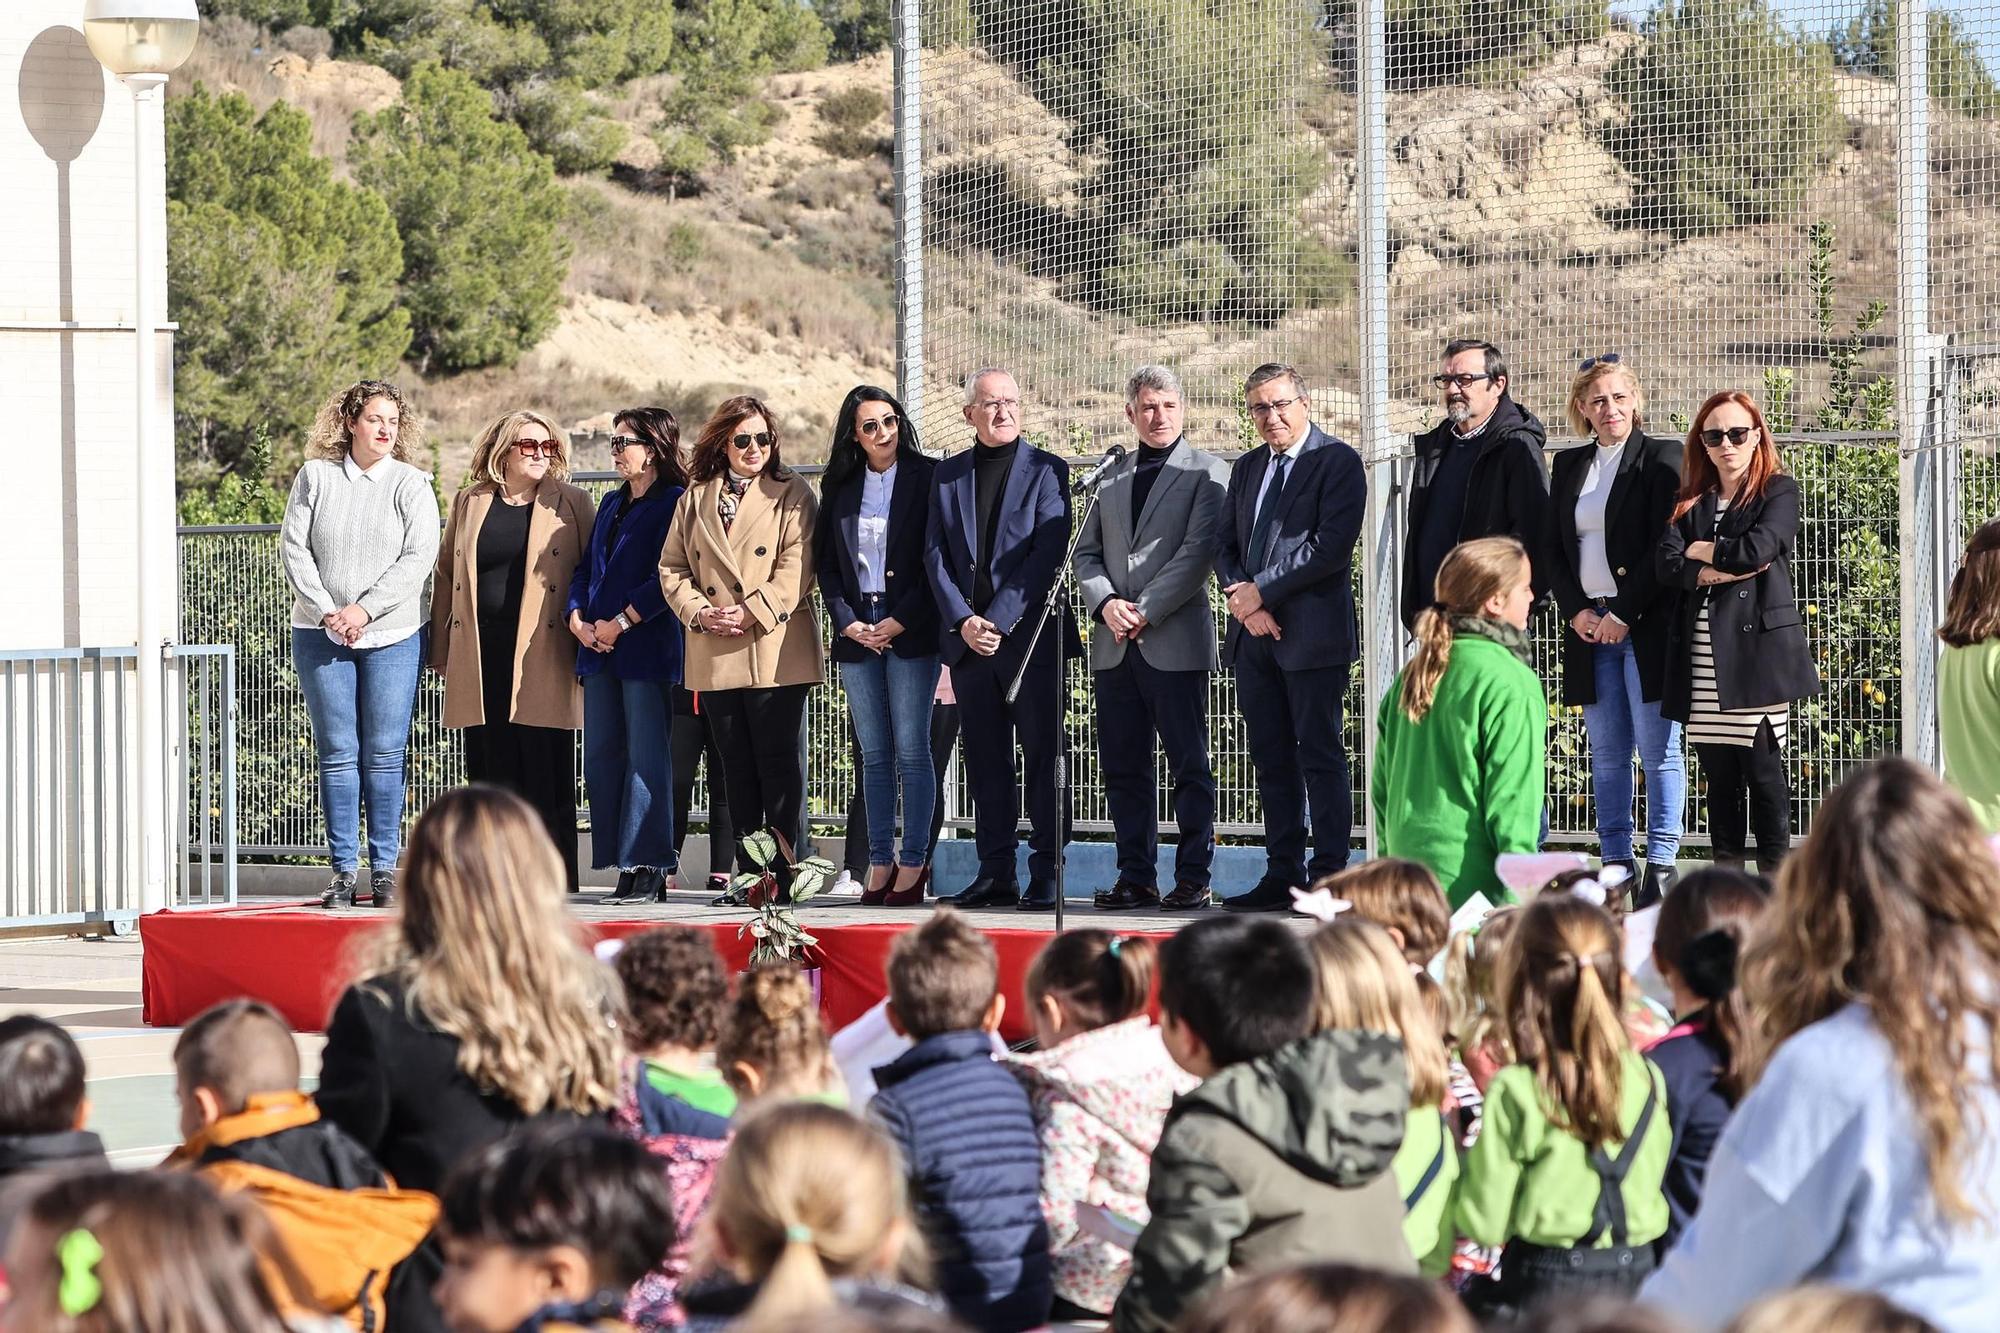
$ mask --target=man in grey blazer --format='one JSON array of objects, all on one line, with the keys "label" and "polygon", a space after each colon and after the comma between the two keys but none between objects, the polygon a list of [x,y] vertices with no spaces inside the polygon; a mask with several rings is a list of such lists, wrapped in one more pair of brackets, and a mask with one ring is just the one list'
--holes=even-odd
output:
[{"label": "man in grey blazer", "polygon": [[[1151,364],[1135,371],[1128,382],[1126,413],[1138,435],[1138,446],[1107,474],[1075,548],[1075,571],[1093,620],[1088,653],[1097,695],[1100,762],[1116,838],[1119,878],[1113,889],[1098,892],[1094,905],[1107,911],[1151,907],[1180,910],[1210,906],[1216,796],[1206,725],[1206,687],[1218,660],[1216,631],[1206,587],[1221,533],[1228,469],[1221,460],[1188,444],[1183,435],[1184,410],[1181,383],[1168,368]],[[1158,776],[1155,764],[1155,736],[1168,761],[1178,838],[1174,889],[1162,899],[1156,877]]]}]

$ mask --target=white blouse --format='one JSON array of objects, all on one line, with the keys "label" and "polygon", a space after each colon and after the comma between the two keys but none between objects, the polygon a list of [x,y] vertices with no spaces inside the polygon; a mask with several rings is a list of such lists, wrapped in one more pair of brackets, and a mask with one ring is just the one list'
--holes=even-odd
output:
[{"label": "white blouse", "polygon": [[865,468],[858,528],[857,562],[859,566],[860,590],[863,594],[883,594],[886,590],[886,550],[890,510],[898,464],[893,463],[881,473]]},{"label": "white blouse", "polygon": [[1576,503],[1575,522],[1579,542],[1578,565],[1580,579],[1584,592],[1591,597],[1614,597],[1618,591],[1616,579],[1609,565],[1605,542],[1606,512],[1625,444],[1609,445],[1597,444]]}]

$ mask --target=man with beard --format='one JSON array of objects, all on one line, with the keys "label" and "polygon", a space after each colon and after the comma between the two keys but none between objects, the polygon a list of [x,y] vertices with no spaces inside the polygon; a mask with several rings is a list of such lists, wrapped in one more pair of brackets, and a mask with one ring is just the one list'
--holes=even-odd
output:
[{"label": "man with beard", "polygon": [[1415,440],[1416,457],[1409,506],[1400,609],[1405,628],[1411,627],[1419,611],[1433,601],[1435,575],[1446,554],[1457,544],[1479,537],[1507,534],[1520,540],[1529,552],[1537,603],[1549,590],[1547,544],[1549,475],[1544,456],[1545,430],[1537,418],[1509,397],[1509,373],[1502,352],[1488,341],[1463,339],[1446,344],[1440,371],[1431,381],[1441,391],[1447,419]]}]

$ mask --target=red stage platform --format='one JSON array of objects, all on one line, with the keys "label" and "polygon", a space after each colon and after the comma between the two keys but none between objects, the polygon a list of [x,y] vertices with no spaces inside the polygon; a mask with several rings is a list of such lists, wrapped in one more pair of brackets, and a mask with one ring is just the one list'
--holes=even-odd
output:
[{"label": "red stage platform", "polygon": [[[351,974],[348,960],[360,935],[384,925],[384,917],[365,908],[329,913],[308,904],[278,903],[266,906],[158,912],[141,918],[144,1022],[156,1027],[179,1027],[208,1006],[227,998],[252,997],[271,1003],[300,1031],[320,1031]],[[831,1032],[858,1017],[885,995],[884,966],[891,939],[925,917],[928,911],[868,909],[838,898],[818,901],[801,912],[801,921],[821,942],[812,961],[822,968],[823,1009]],[[648,908],[611,908],[586,897],[576,903],[577,922],[592,941],[675,922],[707,930],[730,968],[746,967],[751,939],[735,937],[745,917],[741,911],[712,908],[696,894],[674,903]],[[1002,1035],[1016,1041],[1029,1035],[1021,986],[1030,961],[1053,934],[1053,917],[977,911],[967,916],[994,941],[1008,1004]],[[1068,914],[1070,925],[1108,926],[1127,933],[1168,933],[1183,921],[1174,918],[1103,916],[1080,904]]]}]

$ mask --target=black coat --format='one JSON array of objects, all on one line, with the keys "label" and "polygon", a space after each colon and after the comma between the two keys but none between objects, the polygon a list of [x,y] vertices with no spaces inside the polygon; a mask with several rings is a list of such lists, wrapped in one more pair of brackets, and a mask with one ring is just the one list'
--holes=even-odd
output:
[{"label": "black coat", "polygon": [[[384,978],[349,987],[340,997],[328,1026],[316,1101],[323,1116],[367,1149],[400,1187],[436,1192],[452,1167],[461,1159],[531,1119],[504,1095],[479,1089],[457,1066],[458,1040],[408,1013],[402,983]],[[545,1112],[534,1120],[574,1120],[567,1112]]]},{"label": "black coat", "polygon": [[[904,629],[891,643],[889,653],[905,658],[936,656],[939,650],[938,612],[923,560],[936,463],[907,450],[897,459],[885,553],[885,588],[890,614]],[[856,611],[861,599],[858,527],[866,471],[858,471],[834,489],[822,492],[815,556],[817,577],[833,631],[831,656],[837,662],[861,662],[874,654],[845,636],[844,630],[858,618]]]},{"label": "black coat", "polygon": [[[1249,550],[1255,525],[1258,495],[1274,454],[1264,443],[1238,458],[1230,469],[1215,568],[1222,586],[1253,581],[1283,633],[1272,649],[1281,670],[1301,670],[1351,663],[1359,657],[1359,636],[1351,570],[1366,507],[1366,471],[1355,449],[1314,425],[1307,438],[1294,447],[1295,460],[1283,491],[1262,568],[1250,568]],[[1229,618],[1222,660],[1231,664],[1246,633],[1240,620]]]},{"label": "black coat", "polygon": [[[1473,463],[1455,544],[1481,537],[1503,535],[1518,538],[1529,552],[1537,601],[1549,590],[1548,555],[1549,479],[1544,455],[1545,432],[1537,417],[1504,395],[1478,439],[1478,453]],[[1401,615],[1405,628],[1411,627],[1418,612],[1433,601],[1436,569],[1420,569],[1419,538],[1430,508],[1432,484],[1445,450],[1453,444],[1452,424],[1447,420],[1416,438],[1402,576]]]},{"label": "black coat", "polygon": [[[1687,721],[1691,709],[1693,633],[1703,597],[1710,597],[1710,631],[1720,705],[1726,710],[1773,707],[1818,694],[1821,685],[1808,648],[1790,569],[1790,559],[1799,525],[1801,496],[1796,480],[1781,474],[1772,477],[1760,497],[1731,505],[1718,532],[1716,526],[1717,493],[1711,491],[1666,529],[1657,552],[1660,579],[1680,590],[1679,603],[1671,619],[1662,712],[1669,720]],[[1716,570],[1733,575],[1768,568],[1746,580],[1703,589],[1696,584],[1702,565],[1685,557],[1688,544],[1707,539],[1714,533]]]},{"label": "black coat", "polygon": [[[1669,626],[1676,601],[1675,589],[1660,582],[1655,554],[1674,507],[1681,480],[1682,444],[1636,431],[1626,441],[1606,509],[1605,540],[1607,560],[1617,581],[1617,594],[1609,600],[1609,610],[1628,626],[1644,699],[1652,702],[1662,698]],[[1560,452],[1552,463],[1549,582],[1562,619],[1562,702],[1573,706],[1596,703],[1593,648],[1568,626],[1579,612],[1595,605],[1580,583],[1580,550],[1574,511],[1595,451],[1594,443]]]}]

